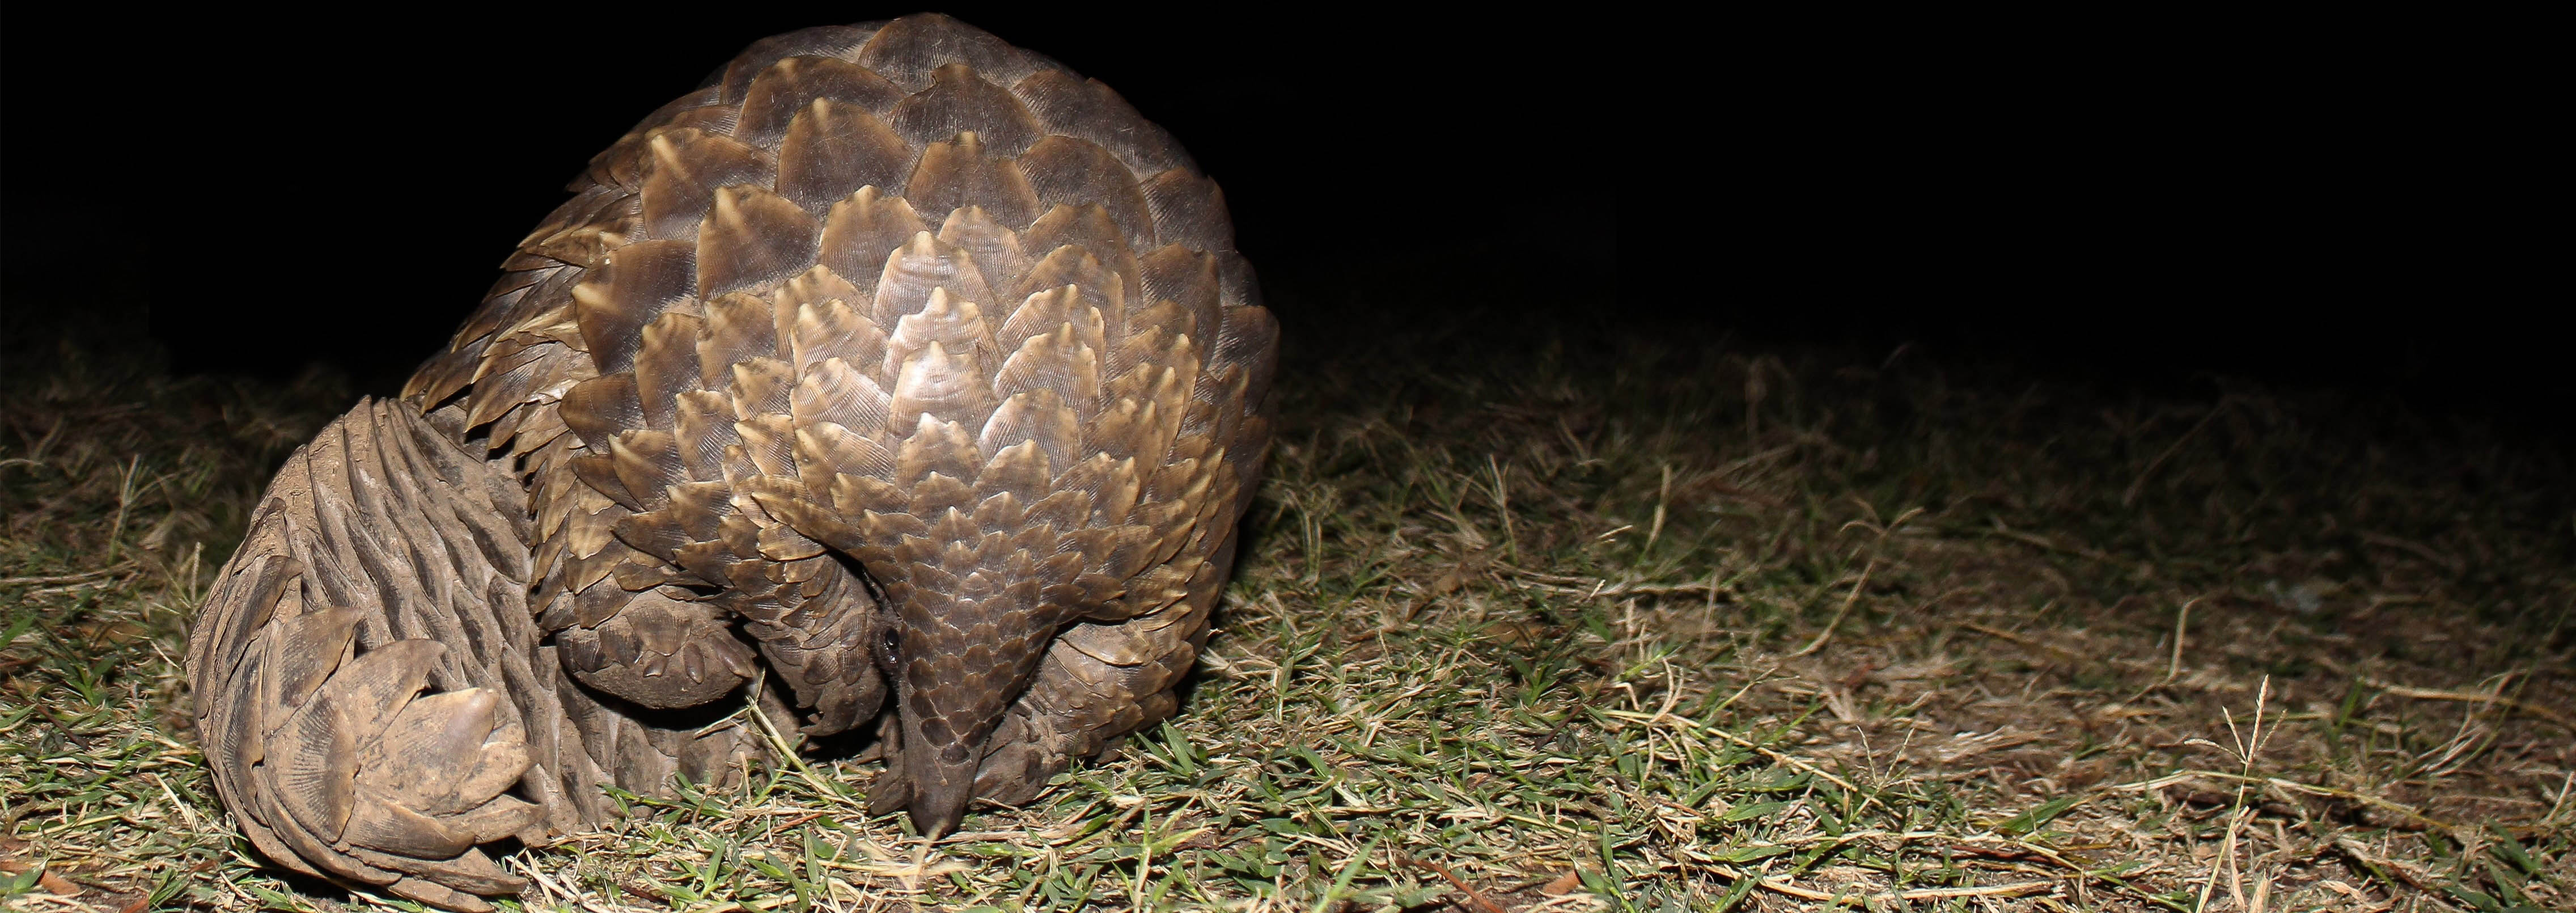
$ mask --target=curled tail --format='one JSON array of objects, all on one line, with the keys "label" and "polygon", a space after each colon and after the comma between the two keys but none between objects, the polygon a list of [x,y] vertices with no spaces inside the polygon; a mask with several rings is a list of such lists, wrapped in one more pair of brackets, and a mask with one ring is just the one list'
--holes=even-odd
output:
[{"label": "curled tail", "polygon": [[652,725],[569,682],[527,611],[526,497],[515,481],[467,453],[403,403],[368,401],[336,420],[290,458],[256,511],[244,544],[219,574],[191,635],[188,666],[201,742],[218,790],[258,852],[287,869],[460,911],[491,909],[478,895],[514,894],[524,886],[477,846],[510,837],[534,846],[615,813],[599,784],[657,792],[674,772],[717,777],[759,744],[739,724],[704,733]]}]

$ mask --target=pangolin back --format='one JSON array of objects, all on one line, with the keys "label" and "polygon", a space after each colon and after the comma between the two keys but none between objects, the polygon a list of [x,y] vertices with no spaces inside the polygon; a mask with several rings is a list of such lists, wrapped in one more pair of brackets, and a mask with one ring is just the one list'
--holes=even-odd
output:
[{"label": "pangolin back", "polygon": [[[760,672],[742,630],[821,734],[874,720],[890,695],[890,772],[870,788],[877,808],[907,807],[925,833],[952,829],[970,797],[1024,802],[1069,760],[1173,709],[1172,685],[1194,660],[1268,441],[1264,402],[1278,331],[1234,242],[1223,197],[1171,138],[1101,84],[942,15],[808,30],[756,42],[707,85],[666,105],[592,161],[567,202],[521,243],[480,308],[407,385],[401,400],[441,435],[524,488],[525,600],[542,650],[626,717],[713,702]],[[598,722],[563,737],[596,764],[553,763],[551,773],[580,793],[582,769],[623,781],[672,769],[606,757]],[[562,705],[468,673],[463,682],[508,691],[526,728],[558,730]],[[253,638],[236,631],[191,664],[226,663]],[[273,580],[217,594],[217,602],[277,598]],[[245,552],[226,576],[262,566]]]}]

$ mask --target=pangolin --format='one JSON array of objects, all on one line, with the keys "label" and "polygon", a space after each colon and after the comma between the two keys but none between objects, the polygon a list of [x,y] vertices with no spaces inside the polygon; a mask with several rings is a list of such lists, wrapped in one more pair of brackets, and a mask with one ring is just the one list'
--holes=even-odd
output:
[{"label": "pangolin", "polygon": [[1264,406],[1279,332],[1234,244],[1224,197],[1175,142],[1105,86],[948,17],[924,15],[788,33],[755,43],[698,89],[668,103],[594,159],[565,202],[517,247],[487,297],[395,400],[363,402],[295,454],[273,483],[194,625],[188,659],[199,733],[219,794],[256,850],[283,868],[463,911],[522,887],[479,846],[508,837],[537,845],[616,813],[601,785],[658,793],[677,774],[717,781],[769,745],[742,706],[815,736],[875,725],[890,767],[869,786],[870,803],[933,836],[955,829],[970,799],[1024,803],[1070,763],[1175,710],[1174,686],[1202,646],[1270,434]]}]

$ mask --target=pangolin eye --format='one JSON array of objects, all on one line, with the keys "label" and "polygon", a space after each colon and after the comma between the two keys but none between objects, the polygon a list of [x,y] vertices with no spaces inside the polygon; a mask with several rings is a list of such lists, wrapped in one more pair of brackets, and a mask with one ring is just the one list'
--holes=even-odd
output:
[{"label": "pangolin eye", "polygon": [[883,671],[889,675],[895,674],[899,666],[899,655],[900,639],[898,631],[890,628],[883,631],[877,645],[877,661]]}]

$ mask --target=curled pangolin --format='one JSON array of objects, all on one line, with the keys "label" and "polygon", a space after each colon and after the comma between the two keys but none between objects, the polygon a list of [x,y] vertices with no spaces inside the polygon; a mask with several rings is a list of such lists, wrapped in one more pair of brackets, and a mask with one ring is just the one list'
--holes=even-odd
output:
[{"label": "curled pangolin", "polygon": [[657,793],[677,773],[717,781],[767,744],[735,711],[746,700],[816,736],[876,723],[890,766],[870,787],[870,803],[936,835],[955,828],[970,798],[1023,803],[1071,762],[1174,710],[1173,686],[1200,647],[1269,438],[1263,403],[1278,334],[1233,239],[1222,195],[1171,139],[1105,87],[950,18],[930,15],[780,35],[754,44],[704,87],[667,104],[594,160],[569,200],[522,242],[488,297],[396,400],[361,403],[288,461],[193,629],[188,662],[205,753],[221,796],[256,849],[284,868],[464,911],[522,887],[478,846],[509,837],[535,845],[615,813],[600,785]]}]

